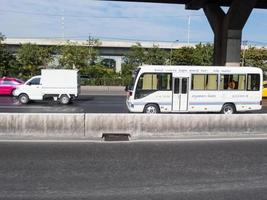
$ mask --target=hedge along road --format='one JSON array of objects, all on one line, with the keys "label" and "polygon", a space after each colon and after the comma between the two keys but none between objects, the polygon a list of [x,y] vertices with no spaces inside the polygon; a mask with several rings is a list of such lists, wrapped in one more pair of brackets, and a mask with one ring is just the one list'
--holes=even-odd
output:
[{"label": "hedge along road", "polygon": [[[44,101],[38,101],[32,102],[26,105],[20,104],[16,98],[8,96],[0,96],[0,112],[5,113],[128,113],[128,111],[125,103],[126,97],[125,95],[80,95],[78,99],[75,100],[72,104],[66,105],[62,105],[57,102],[49,101],[50,100]],[[263,109],[260,111],[254,111],[251,113],[267,113],[267,99],[263,99]]]}]

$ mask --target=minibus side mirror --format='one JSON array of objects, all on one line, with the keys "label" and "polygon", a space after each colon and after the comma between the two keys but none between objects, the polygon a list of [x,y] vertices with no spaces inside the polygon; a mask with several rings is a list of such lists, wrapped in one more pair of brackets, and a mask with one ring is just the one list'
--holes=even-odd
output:
[{"label": "minibus side mirror", "polygon": [[126,93],[129,89],[129,86],[127,85],[125,88]]}]

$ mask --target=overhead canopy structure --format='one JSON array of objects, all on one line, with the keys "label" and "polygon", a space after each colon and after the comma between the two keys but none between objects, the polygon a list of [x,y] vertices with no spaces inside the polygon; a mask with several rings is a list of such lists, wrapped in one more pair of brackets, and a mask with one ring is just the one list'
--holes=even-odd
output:
[{"label": "overhead canopy structure", "polygon": [[[214,65],[225,65],[240,66],[240,55],[241,47],[242,31],[245,24],[253,9],[254,8],[267,8],[267,0],[108,0],[110,1],[133,2],[161,3],[176,4],[184,4],[186,9],[190,9],[197,10],[202,8],[209,22],[214,33]],[[226,14],[220,6],[225,6],[230,7]]]}]

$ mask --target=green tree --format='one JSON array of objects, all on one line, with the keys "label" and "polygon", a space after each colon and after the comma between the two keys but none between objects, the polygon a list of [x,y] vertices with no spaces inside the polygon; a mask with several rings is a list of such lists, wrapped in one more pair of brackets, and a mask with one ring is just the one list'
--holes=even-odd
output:
[{"label": "green tree", "polygon": [[202,43],[195,45],[194,54],[194,60],[193,64],[195,65],[206,66],[211,66],[213,63],[213,45],[211,44],[200,44]]},{"label": "green tree", "polygon": [[172,53],[172,65],[194,65],[195,61],[194,54],[195,49],[192,47],[182,47],[182,48],[174,50]]},{"label": "green tree", "polygon": [[138,44],[132,46],[127,54],[124,56],[123,61],[121,74],[122,74],[123,83],[124,85],[128,85],[130,84],[133,71],[139,66],[143,64],[145,60],[145,51],[143,47],[142,47],[140,43],[136,43]]},{"label": "green tree", "polygon": [[121,83],[121,81],[120,74],[116,73],[113,69],[108,68],[99,64],[95,64],[97,65],[90,65],[89,67],[81,69],[80,72],[83,78],[83,76],[87,76],[87,80],[83,80],[82,83],[84,85],[88,85],[86,84],[93,85],[120,85]]},{"label": "green tree", "polygon": [[20,69],[20,75],[24,78],[28,78],[31,76],[36,75],[40,73],[41,68],[47,68],[49,61],[50,63],[53,59],[52,51],[50,48],[40,47],[38,45],[34,44],[26,43],[28,44],[23,44],[20,48],[17,53],[17,59],[21,66]]},{"label": "green tree", "polygon": [[[251,47],[247,48],[244,53],[244,49],[241,53],[241,63],[244,56],[244,65],[247,66],[252,66],[261,68],[262,70],[266,72],[267,70],[267,50],[266,48],[261,48]],[[245,56],[244,54],[245,52]]]},{"label": "green tree", "polygon": [[16,58],[13,54],[8,51],[6,47],[2,42],[5,38],[5,36],[0,33],[0,76],[13,76],[17,75],[17,67]]},{"label": "green tree", "polygon": [[12,76],[16,75],[16,69],[18,68],[15,68],[16,62],[16,57],[13,55],[8,51],[6,49],[3,45],[0,44],[0,76]]},{"label": "green tree", "polygon": [[136,43],[138,44],[132,46],[129,51],[124,57],[123,59],[125,64],[130,65],[133,67],[131,68],[135,68],[143,64],[145,60],[145,51],[143,47],[142,47],[140,43]]},{"label": "green tree", "polygon": [[74,68],[81,69],[88,66],[88,64],[92,65],[95,64],[97,57],[98,53],[95,49],[94,47],[99,45],[100,44],[98,40],[91,40],[87,42],[89,43],[87,44],[83,44],[81,45],[76,42],[71,42],[69,41],[64,45],[60,47],[60,55],[59,62],[62,67],[71,69]]},{"label": "green tree", "polygon": [[168,55],[166,51],[161,49],[158,46],[154,45],[153,44],[153,48],[149,49],[145,52],[145,64],[154,65],[162,65],[166,64]]},{"label": "green tree", "polygon": [[96,49],[95,47],[97,47],[101,45],[101,42],[97,39],[89,37],[88,41],[87,39],[88,44],[88,48],[89,62],[90,65],[95,64],[98,56],[99,54],[99,53]]}]

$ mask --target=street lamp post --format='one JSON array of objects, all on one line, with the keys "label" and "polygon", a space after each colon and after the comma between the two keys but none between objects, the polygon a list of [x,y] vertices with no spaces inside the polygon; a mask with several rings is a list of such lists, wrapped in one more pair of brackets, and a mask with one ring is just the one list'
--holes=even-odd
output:
[{"label": "street lamp post", "polygon": [[176,40],[172,42],[171,47],[170,56],[170,60],[169,64],[172,65],[172,59],[173,49],[173,45],[177,42],[179,42],[179,40]]}]

